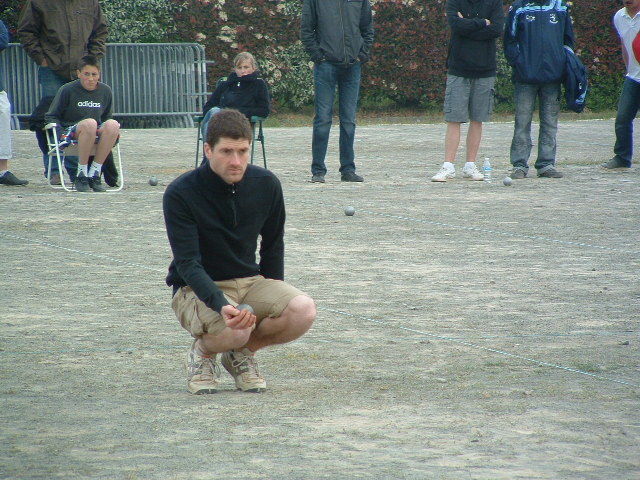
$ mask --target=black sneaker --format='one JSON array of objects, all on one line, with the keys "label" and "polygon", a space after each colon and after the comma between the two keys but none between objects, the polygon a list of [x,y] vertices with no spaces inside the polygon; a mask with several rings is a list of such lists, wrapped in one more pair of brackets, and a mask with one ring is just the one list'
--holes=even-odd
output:
[{"label": "black sneaker", "polygon": [[319,174],[314,174],[313,176],[312,174],[311,182],[314,183],[325,183],[325,175]]},{"label": "black sneaker", "polygon": [[94,176],[88,179],[89,184],[91,188],[92,188],[94,192],[105,192],[106,188],[103,186],[101,181],[100,174],[94,174]]},{"label": "black sneaker", "polygon": [[348,173],[343,173],[341,176],[341,181],[348,182],[363,182],[364,178],[358,175],[354,172],[346,172]]},{"label": "black sneaker", "polygon": [[553,167],[550,167],[540,172],[538,172],[538,177],[545,178],[562,178],[563,176],[564,175]]},{"label": "black sneaker", "polygon": [[632,166],[618,157],[616,156],[612,158],[612,159],[605,163],[601,164],[602,168],[611,170],[616,169],[628,169]]},{"label": "black sneaker", "polygon": [[14,174],[9,171],[7,171],[4,175],[0,176],[0,184],[8,185],[13,186],[18,186],[27,185],[29,182],[26,180],[22,180],[16,177]]},{"label": "black sneaker", "polygon": [[527,176],[527,172],[521,168],[514,168],[509,176],[513,179],[523,179]]},{"label": "black sneaker", "polygon": [[89,192],[91,189],[89,182],[89,180],[86,175],[82,172],[77,175],[77,176],[74,182],[74,184],[76,191],[86,193],[84,192]]}]

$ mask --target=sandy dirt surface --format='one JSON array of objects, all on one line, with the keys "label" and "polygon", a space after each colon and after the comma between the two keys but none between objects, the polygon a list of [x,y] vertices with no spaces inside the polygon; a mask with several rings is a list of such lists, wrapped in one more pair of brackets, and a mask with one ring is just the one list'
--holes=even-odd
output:
[{"label": "sandy dirt surface", "polygon": [[[32,181],[28,187],[0,189],[0,479],[343,479],[634,479],[640,477],[640,284],[639,280],[640,170],[612,174],[596,167],[611,156],[613,125],[611,119],[561,123],[558,139],[558,166],[567,176],[561,180],[530,177],[505,188],[501,182],[506,173],[513,123],[486,124],[481,156],[492,159],[495,182],[488,184],[457,178],[441,185],[429,182],[442,160],[444,125],[394,125],[359,127],[356,146],[358,170],[367,179],[362,185],[339,182],[336,127],[332,133],[326,185],[309,183],[311,128],[266,129],[269,166],[282,180],[288,209],[286,279],[315,298],[320,312],[312,330],[297,342],[257,353],[269,389],[263,394],[240,394],[225,371],[222,392],[205,396],[188,395],[183,361],[190,339],[174,318],[164,277],[171,256],[163,225],[161,197],[168,182],[194,165],[195,130],[125,130],[121,142],[126,171],[125,190],[112,194],[83,194],[56,192],[45,184],[32,132],[14,132],[13,172]],[[146,183],[153,174],[161,181],[155,188]],[[349,204],[357,210],[351,218],[342,212]]]}]

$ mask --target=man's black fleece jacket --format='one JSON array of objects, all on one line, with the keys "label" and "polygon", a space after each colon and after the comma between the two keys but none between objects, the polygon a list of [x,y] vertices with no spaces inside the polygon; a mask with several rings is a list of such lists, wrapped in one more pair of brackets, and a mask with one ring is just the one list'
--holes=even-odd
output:
[{"label": "man's black fleece jacket", "polygon": [[[168,186],[163,198],[163,208],[167,233],[174,258],[170,265],[166,283],[175,289],[188,285],[208,307],[220,312],[221,308],[229,303],[214,282],[257,275],[279,280],[284,280],[284,242],[285,206],[280,182],[270,171],[249,164],[242,181],[232,185],[226,183],[206,164],[179,177]],[[260,252],[260,264],[256,263],[257,236],[261,237]]]}]

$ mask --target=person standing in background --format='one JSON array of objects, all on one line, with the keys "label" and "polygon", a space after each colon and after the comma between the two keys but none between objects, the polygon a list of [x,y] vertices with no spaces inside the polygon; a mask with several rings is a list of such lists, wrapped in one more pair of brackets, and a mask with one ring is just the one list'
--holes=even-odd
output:
[{"label": "person standing in background", "polygon": [[[27,0],[22,10],[17,30],[17,34],[26,52],[38,64],[38,81],[41,91],[41,98],[54,97],[61,86],[75,79],[77,69],[80,59],[87,55],[92,55],[99,59],[105,55],[108,29],[98,0]],[[51,184],[60,184],[60,172],[54,171],[52,166]],[[48,157],[43,155],[45,178],[48,174]]]},{"label": "person standing in background", "polygon": [[489,120],[493,109],[494,89],[497,69],[496,58],[496,40],[503,33],[504,15],[501,0],[448,0],[446,6],[446,15],[451,32],[447,63],[448,69],[445,96],[444,112],[447,125],[445,140],[445,160],[439,172],[430,179],[435,182],[443,182],[455,176],[454,162],[460,141],[461,124],[470,121],[466,141],[466,163],[462,170],[463,177],[473,180],[483,180],[483,176],[477,168],[475,161],[481,140],[483,123]]},{"label": "person standing in background", "polygon": [[640,52],[636,53],[633,45],[639,45],[635,48],[640,50],[640,0],[623,0],[624,7],[617,11],[613,19],[614,25],[621,40],[622,55],[626,68],[626,74],[618,104],[615,126],[616,140],[614,148],[614,157],[601,166],[607,170],[617,169],[627,169],[631,167],[633,155],[633,122],[640,107]]},{"label": "person standing in background", "polygon": [[[2,79],[2,72],[0,72],[0,184],[14,186],[27,185],[28,181],[17,178],[13,173],[8,170],[8,163],[12,156],[11,129],[11,106]],[[6,49],[9,42],[9,33],[5,24],[0,19],[0,52]]]},{"label": "person standing in background", "polygon": [[369,60],[374,35],[371,6],[369,0],[352,1],[342,0],[304,0],[302,9],[301,40],[314,65],[315,113],[313,125],[312,148],[311,182],[324,184],[326,172],[325,159],[331,125],[336,87],[338,91],[340,127],[339,147],[341,180],[348,182],[362,182],[364,178],[356,173],[354,146],[357,107],[361,77],[361,65]]}]

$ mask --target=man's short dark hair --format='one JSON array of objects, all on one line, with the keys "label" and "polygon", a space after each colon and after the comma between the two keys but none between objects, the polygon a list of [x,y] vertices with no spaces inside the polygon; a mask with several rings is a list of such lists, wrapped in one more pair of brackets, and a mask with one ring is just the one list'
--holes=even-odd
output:
[{"label": "man's short dark hair", "polygon": [[212,149],[221,137],[230,138],[235,140],[242,139],[246,139],[251,143],[253,136],[252,128],[246,116],[237,110],[233,109],[224,109],[212,116],[209,122],[206,135],[206,141]]},{"label": "man's short dark hair", "polygon": [[86,66],[91,66],[96,67],[100,72],[100,66],[99,61],[97,57],[93,55],[86,55],[79,60],[77,70],[81,70]]}]

